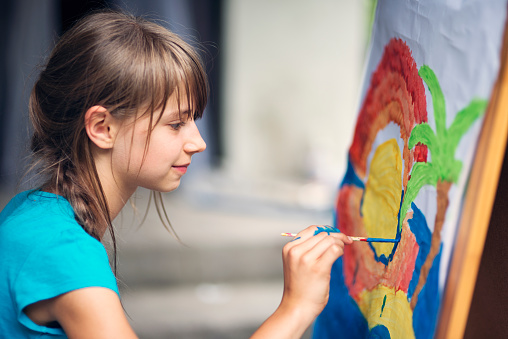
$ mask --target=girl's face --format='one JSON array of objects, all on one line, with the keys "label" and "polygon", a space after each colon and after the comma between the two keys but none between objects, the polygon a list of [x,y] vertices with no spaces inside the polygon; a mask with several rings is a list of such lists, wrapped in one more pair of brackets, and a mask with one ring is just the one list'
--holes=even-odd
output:
[{"label": "girl's face", "polygon": [[[120,187],[133,192],[138,186],[157,191],[164,192],[172,191],[179,186],[181,177],[185,174],[194,154],[205,150],[206,145],[199,132],[187,103],[187,99],[184,95],[180,99],[180,112],[179,110],[176,95],[172,95],[169,100],[160,120],[154,127],[151,132],[149,141],[147,146],[147,137],[150,127],[150,119],[148,114],[138,118],[126,121],[118,132],[112,156],[112,166],[115,180]],[[157,120],[158,112],[155,112],[152,124]]]}]

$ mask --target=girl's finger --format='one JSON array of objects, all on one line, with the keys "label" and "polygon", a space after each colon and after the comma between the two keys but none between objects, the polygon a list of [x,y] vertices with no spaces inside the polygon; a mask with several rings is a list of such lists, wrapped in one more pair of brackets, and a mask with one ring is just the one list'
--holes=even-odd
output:
[{"label": "girl's finger", "polygon": [[335,237],[339,239],[345,244],[352,244],[353,242],[353,240],[348,236],[343,233],[338,232],[336,233],[330,233],[330,237],[331,236]]},{"label": "girl's finger", "polygon": [[339,244],[337,244],[337,243],[326,248],[325,250],[317,260],[318,260],[326,265],[330,267],[339,257],[343,255],[344,251],[344,242],[343,244],[341,240]]},{"label": "girl's finger", "polygon": [[312,225],[301,231],[297,234],[296,238],[298,238],[298,237],[303,240],[305,240],[315,235],[315,234],[319,227],[318,225]]},{"label": "girl's finger", "polygon": [[294,241],[288,243],[284,246],[284,250],[288,252],[292,252],[296,256],[302,255],[304,253],[310,250],[320,241],[328,235],[320,233],[315,236],[310,236],[307,234],[302,235],[300,238],[296,237]]},{"label": "girl's finger", "polygon": [[322,256],[331,251],[332,253],[339,252],[343,252],[344,243],[341,239],[333,236],[327,235],[314,245],[306,254],[309,260],[313,260],[315,261],[320,260]]},{"label": "girl's finger", "polygon": [[307,240],[315,235],[317,230],[319,226],[315,225],[312,225],[301,231],[290,241],[292,242],[287,243],[285,247],[290,248],[297,244],[301,243]]},{"label": "girl's finger", "polygon": [[324,233],[341,239],[345,244],[350,244],[353,242],[349,237],[342,233],[338,232],[324,232],[316,233],[323,226],[313,225],[312,225],[297,234],[292,241],[292,242],[297,241],[302,242],[318,234]]}]

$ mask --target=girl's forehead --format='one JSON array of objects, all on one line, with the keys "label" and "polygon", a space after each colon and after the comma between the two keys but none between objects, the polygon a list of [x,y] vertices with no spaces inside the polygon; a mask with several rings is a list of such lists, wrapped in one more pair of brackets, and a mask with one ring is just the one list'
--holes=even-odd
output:
[{"label": "girl's forehead", "polygon": [[192,109],[193,102],[191,96],[187,94],[185,90],[179,89],[181,90],[175,90],[171,95],[168,100],[166,104],[165,111],[169,112],[169,113],[173,112],[177,112],[184,113]]},{"label": "girl's forehead", "polygon": [[181,80],[177,86],[170,92],[170,88],[167,88],[167,94],[169,94],[169,98],[164,102],[163,93],[160,93],[162,97],[158,100],[156,99],[151,102],[149,101],[139,109],[135,119],[136,120],[146,117],[153,119],[154,123],[156,123],[162,119],[174,118],[177,119],[179,118],[196,117],[196,110],[200,108],[200,103],[195,101],[197,98],[191,83]]},{"label": "girl's forehead", "polygon": [[193,103],[191,100],[187,100],[191,97],[186,94],[185,89],[179,88],[173,91],[165,103],[161,97],[160,101],[155,100],[151,102],[149,101],[144,104],[138,111],[138,117],[153,114],[159,115],[161,114],[165,115],[172,112],[185,111],[189,110]]},{"label": "girl's forehead", "polygon": [[184,91],[180,90],[175,90],[168,100],[164,105],[154,112],[155,114],[154,118],[158,120],[163,119],[167,120],[170,119],[176,119],[187,118],[194,115],[193,112],[193,103],[190,96]]},{"label": "girl's forehead", "polygon": [[176,105],[180,104],[181,107],[184,103],[188,105],[189,100],[191,97],[190,92],[188,95],[187,91],[183,85],[179,86],[173,91],[168,100],[168,104]]}]

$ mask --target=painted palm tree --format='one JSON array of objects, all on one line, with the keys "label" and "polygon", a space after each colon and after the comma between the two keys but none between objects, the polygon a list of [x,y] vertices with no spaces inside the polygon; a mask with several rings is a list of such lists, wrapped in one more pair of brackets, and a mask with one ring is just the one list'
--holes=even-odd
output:
[{"label": "painted palm tree", "polygon": [[398,226],[400,230],[405,215],[421,188],[427,185],[436,187],[437,195],[437,210],[430,251],[421,269],[418,283],[411,300],[411,306],[413,310],[418,300],[418,295],[426,281],[428,273],[433,263],[435,256],[439,253],[441,245],[441,231],[449,201],[448,195],[451,185],[457,182],[462,168],[462,161],[455,159],[455,151],[462,137],[476,120],[484,113],[488,101],[480,99],[473,99],[468,106],[458,113],[448,129],[446,127],[446,116],[444,96],[434,72],[424,64],[419,71],[419,75],[427,85],[432,97],[436,131],[435,133],[427,122],[415,126],[407,143],[410,149],[418,145],[426,145],[431,155],[431,162],[417,162],[413,167],[400,212],[401,217]]}]

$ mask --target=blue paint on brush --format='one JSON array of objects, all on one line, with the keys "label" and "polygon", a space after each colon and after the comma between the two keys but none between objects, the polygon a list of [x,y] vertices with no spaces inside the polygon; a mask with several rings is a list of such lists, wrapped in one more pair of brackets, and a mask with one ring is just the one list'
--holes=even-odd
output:
[{"label": "blue paint on brush", "polygon": [[[316,231],[315,230],[314,236],[320,233],[325,232],[329,235],[331,234],[329,233],[341,233],[340,230],[334,227],[326,225],[322,226],[319,226]],[[396,239],[378,238],[368,238],[362,239],[359,241],[370,242],[377,242],[392,243],[396,243],[396,244],[400,242],[400,237]]]},{"label": "blue paint on brush", "polygon": [[395,239],[377,238],[367,238],[364,240],[361,241],[371,242],[375,242],[392,243],[399,243],[400,241],[400,239]]}]

